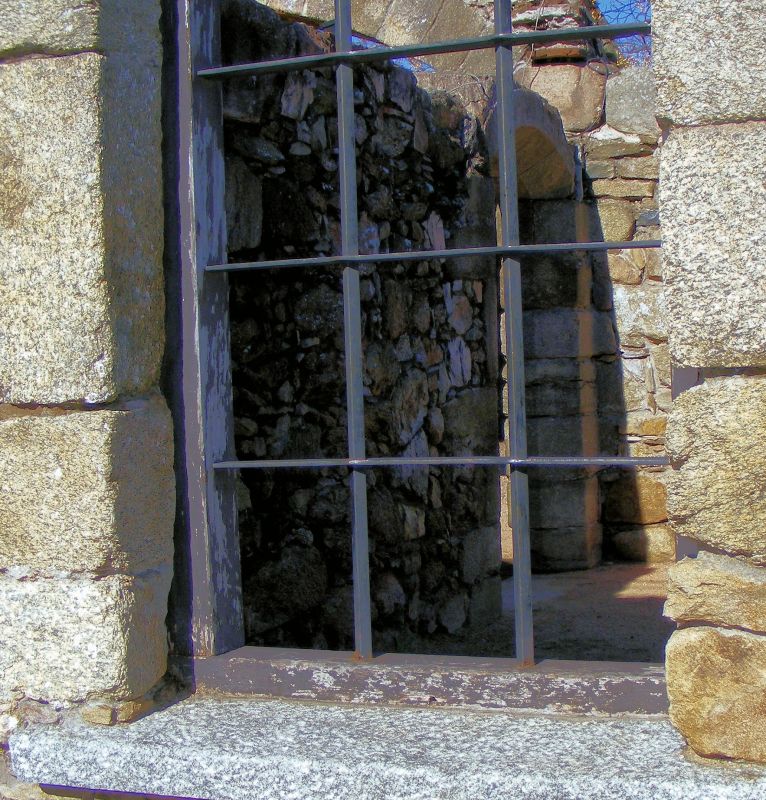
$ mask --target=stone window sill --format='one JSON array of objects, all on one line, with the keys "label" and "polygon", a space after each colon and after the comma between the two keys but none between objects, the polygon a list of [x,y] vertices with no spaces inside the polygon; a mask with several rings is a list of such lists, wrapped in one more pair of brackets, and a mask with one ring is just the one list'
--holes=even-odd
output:
[{"label": "stone window sill", "polygon": [[9,742],[13,768],[19,779],[51,786],[217,800],[352,800],[380,798],[415,800],[505,798],[564,800],[588,798],[711,800],[715,798],[757,800],[766,796],[766,769],[735,764],[709,765],[685,757],[683,740],[665,718],[563,716],[464,709],[420,709],[194,696],[129,725],[102,728],[71,720],[61,726],[35,727],[16,733]]}]

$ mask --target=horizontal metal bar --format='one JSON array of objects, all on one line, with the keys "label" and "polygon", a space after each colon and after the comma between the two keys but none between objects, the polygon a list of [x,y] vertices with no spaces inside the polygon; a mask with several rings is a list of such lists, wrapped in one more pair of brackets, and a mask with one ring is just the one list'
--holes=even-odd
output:
[{"label": "horizontal metal bar", "polygon": [[261,62],[256,62],[202,69],[197,72],[197,77],[220,78],[281,72],[311,68],[331,67],[341,63],[366,63],[391,59],[424,56],[489,49],[502,45],[518,46],[577,40],[614,39],[639,34],[650,35],[652,26],[647,23],[627,23],[615,25],[607,25],[515,33],[497,34],[431,43],[420,43],[390,47],[383,46],[357,50],[347,53],[334,52]]},{"label": "horizontal metal bar", "polygon": [[512,466],[519,468],[548,467],[576,468],[581,467],[621,467],[625,468],[649,466],[669,466],[670,460],[666,457],[642,457],[597,456],[589,457],[572,456],[554,457],[532,457],[517,458],[502,456],[459,456],[455,457],[417,457],[413,458],[397,457],[345,458],[270,459],[254,460],[232,460],[215,463],[214,468],[219,470],[240,469],[291,469],[314,468],[353,468],[358,469],[384,467],[417,466],[453,467],[468,466],[505,468]]},{"label": "horizontal metal bar", "polygon": [[207,266],[206,272],[231,272],[291,268],[300,267],[347,266],[368,263],[382,264],[456,258],[498,256],[522,257],[526,255],[556,254],[579,251],[588,252],[603,252],[611,250],[646,249],[662,248],[662,240],[563,243],[477,247],[360,255],[338,255],[250,262],[220,264]]}]

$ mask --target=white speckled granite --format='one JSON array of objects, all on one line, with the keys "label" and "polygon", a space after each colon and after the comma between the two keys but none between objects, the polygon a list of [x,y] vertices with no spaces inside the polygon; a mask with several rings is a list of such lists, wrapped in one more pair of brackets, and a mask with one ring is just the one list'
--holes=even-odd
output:
[{"label": "white speckled granite", "polygon": [[60,727],[38,727],[15,733],[10,744],[13,768],[21,780],[57,785],[226,800],[469,800],[508,798],[515,800],[574,800],[612,798],[616,800],[763,800],[766,796],[766,769],[732,764],[705,766],[683,758],[683,741],[666,720],[538,716],[491,712],[339,706],[277,701],[190,699],[125,727],[97,728],[73,723]]}]

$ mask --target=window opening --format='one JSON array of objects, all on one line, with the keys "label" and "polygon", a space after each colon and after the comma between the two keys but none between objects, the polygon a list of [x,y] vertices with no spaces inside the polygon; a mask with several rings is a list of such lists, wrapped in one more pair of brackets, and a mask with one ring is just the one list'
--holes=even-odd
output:
[{"label": "window opening", "polygon": [[[495,5],[495,35],[449,42],[355,49],[349,0],[336,0],[335,52],[230,66],[204,66],[196,71],[198,79],[194,103],[197,116],[212,105],[209,117],[215,124],[216,106],[213,80],[283,72],[289,74],[308,68],[334,67],[336,72],[340,187],[340,255],[280,259],[230,264],[219,246],[197,250],[205,277],[195,276],[204,287],[190,286],[198,302],[195,328],[213,325],[219,333],[217,341],[207,340],[199,355],[202,362],[226,350],[228,333],[217,324],[227,320],[199,319],[216,311],[211,298],[225,308],[226,282],[215,282],[227,273],[320,268],[343,268],[343,324],[348,445],[347,455],[336,458],[261,458],[243,460],[231,457],[230,441],[219,439],[215,448],[206,447],[205,458],[218,495],[205,512],[228,496],[228,520],[215,520],[221,540],[231,539],[232,477],[237,470],[283,470],[337,468],[349,470],[351,496],[355,654],[364,660],[373,657],[369,572],[368,507],[368,474],[377,469],[429,467],[472,467],[509,472],[513,537],[516,661],[526,667],[534,662],[527,470],[610,466],[626,468],[666,464],[665,459],[606,456],[531,456],[527,454],[520,267],[517,258],[530,254],[553,254],[658,247],[660,242],[575,242],[540,245],[519,244],[513,109],[512,45],[572,39],[613,37],[648,31],[648,25],[597,26],[587,29],[511,33],[510,1]],[[507,455],[483,455],[399,457],[369,457],[365,448],[360,269],[371,260],[380,265],[423,261],[424,251],[360,254],[356,163],[355,159],[354,64],[473,50],[481,48],[496,49],[500,244],[493,246],[431,249],[427,259],[494,257],[500,261],[503,291],[506,302],[504,333],[508,358],[509,430]],[[228,606],[227,615],[232,620],[238,613],[236,589],[228,598],[220,582],[213,581],[201,605],[207,604],[207,625],[220,626],[213,608]],[[230,634],[207,642],[201,651],[223,652],[237,645],[242,636],[232,621]],[[214,404],[203,398],[203,405],[226,407],[228,389],[224,380]],[[214,133],[215,142],[202,145],[218,150],[216,157],[220,163],[220,136]],[[195,187],[201,196],[200,183],[211,176],[195,175]],[[206,551],[212,550],[209,530],[202,538]],[[211,583],[209,564],[200,581]],[[202,388],[210,392],[210,384],[198,375]],[[210,437],[210,419],[201,433]],[[204,617],[204,610],[197,609],[196,618]],[[220,231],[221,217],[214,221]]]}]

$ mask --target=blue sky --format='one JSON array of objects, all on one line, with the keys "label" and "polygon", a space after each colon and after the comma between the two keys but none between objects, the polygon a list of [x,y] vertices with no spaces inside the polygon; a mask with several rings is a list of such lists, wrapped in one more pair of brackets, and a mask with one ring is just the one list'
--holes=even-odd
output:
[{"label": "blue sky", "polygon": [[619,0],[598,0],[599,7],[604,15],[608,18],[610,17],[610,13],[615,5],[623,6],[626,4],[623,2],[619,2]]}]

